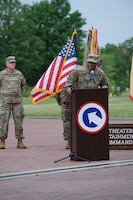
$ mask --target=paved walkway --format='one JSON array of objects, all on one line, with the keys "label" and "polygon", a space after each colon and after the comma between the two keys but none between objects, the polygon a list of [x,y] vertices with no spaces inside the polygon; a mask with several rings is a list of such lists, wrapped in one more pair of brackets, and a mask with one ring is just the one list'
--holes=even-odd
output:
[{"label": "paved walkway", "polygon": [[[106,161],[94,161],[90,162],[82,161],[71,161],[69,155],[70,151],[65,149],[66,142],[63,139],[63,134],[62,121],[59,119],[24,119],[24,132],[25,138],[24,142],[28,148],[23,150],[19,149],[16,149],[17,142],[14,136],[14,125],[12,119],[10,121],[9,136],[6,142],[6,150],[0,150],[0,200],[15,200],[19,199],[34,200],[38,199],[41,200],[78,200],[76,199],[85,200],[119,200],[117,199],[126,200],[133,200],[133,150],[110,150],[110,160]],[[56,160],[66,158],[56,163],[55,162]],[[128,121],[132,124],[132,119]]]}]

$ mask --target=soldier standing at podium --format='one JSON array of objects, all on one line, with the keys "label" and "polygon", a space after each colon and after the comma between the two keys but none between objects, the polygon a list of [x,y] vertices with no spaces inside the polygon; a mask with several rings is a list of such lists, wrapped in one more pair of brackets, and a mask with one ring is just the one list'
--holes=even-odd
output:
[{"label": "soldier standing at podium", "polygon": [[[77,89],[75,88],[82,89],[88,89],[93,88],[93,89],[97,88],[108,87],[109,85],[108,78],[106,74],[98,67],[98,64],[100,60],[100,56],[95,54],[88,54],[88,57],[86,61],[86,66],[82,66],[78,67],[68,76],[66,84],[67,92],[70,96],[72,92],[72,89]],[[69,147],[70,145],[70,140],[69,142]],[[69,133],[69,137],[70,139],[70,135]],[[71,127],[71,126],[72,125],[68,126]],[[70,114],[69,116],[71,117]],[[69,121],[70,123],[70,118]],[[70,131],[70,128],[69,129]]]},{"label": "soldier standing at podium", "polygon": [[79,70],[77,69],[72,72],[68,77],[66,87],[67,85],[67,90],[68,94],[71,94],[73,88],[84,89],[91,88],[95,89],[96,88],[108,87],[109,85],[108,78],[106,74],[98,67],[98,62],[99,64],[100,59],[99,55],[92,54],[88,54],[88,57],[86,61],[86,65],[84,69],[85,70]]}]

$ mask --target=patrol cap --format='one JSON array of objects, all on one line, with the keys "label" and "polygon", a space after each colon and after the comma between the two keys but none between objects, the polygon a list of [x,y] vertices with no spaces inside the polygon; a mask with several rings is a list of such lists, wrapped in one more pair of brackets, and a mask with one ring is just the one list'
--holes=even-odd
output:
[{"label": "patrol cap", "polygon": [[88,54],[87,62],[90,62],[95,63],[99,62],[100,57],[98,56],[100,55],[92,54]]},{"label": "patrol cap", "polygon": [[15,56],[9,56],[6,58],[6,62],[12,63],[13,62],[17,63],[16,62]]}]

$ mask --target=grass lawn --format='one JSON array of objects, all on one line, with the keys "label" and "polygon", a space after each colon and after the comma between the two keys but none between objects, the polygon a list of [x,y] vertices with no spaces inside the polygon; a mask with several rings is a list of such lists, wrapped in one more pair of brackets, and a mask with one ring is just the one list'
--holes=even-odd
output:
[{"label": "grass lawn", "polygon": [[[61,116],[61,107],[59,106],[58,105],[54,97],[41,102],[37,104],[32,104],[31,99],[29,98],[23,98],[25,113],[26,117],[32,118],[36,117],[53,118],[60,118]],[[124,93],[118,97],[109,97],[109,102],[108,106],[109,110],[109,118],[114,118],[119,119],[117,118],[129,119],[133,119],[133,100],[132,102],[129,98],[129,93],[127,92],[125,93]]]},{"label": "grass lawn", "polygon": [[110,118],[114,118],[133,119],[133,101],[131,101],[129,97],[129,93],[125,93],[120,96],[118,97],[110,97],[109,100],[109,116]]},{"label": "grass lawn", "polygon": [[54,118],[59,118],[60,116],[61,111],[61,107],[59,106],[58,105],[55,99],[53,98],[51,98],[47,100],[41,102],[37,104],[32,104],[31,99],[29,98],[24,98],[23,101],[24,101],[24,105],[25,113],[26,117],[37,117]]}]

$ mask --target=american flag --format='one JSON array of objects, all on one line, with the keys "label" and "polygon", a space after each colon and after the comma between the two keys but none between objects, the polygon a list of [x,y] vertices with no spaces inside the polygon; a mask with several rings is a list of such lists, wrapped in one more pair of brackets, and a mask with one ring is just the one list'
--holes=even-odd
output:
[{"label": "american flag", "polygon": [[54,59],[46,71],[41,77],[35,86],[32,90],[30,94],[31,99],[33,104],[36,104],[53,96],[57,93],[61,91],[65,85],[66,84],[66,80],[69,75],[77,66],[77,62],[76,43],[76,31],[74,31],[72,35],[71,39],[69,39],[67,43]]}]

